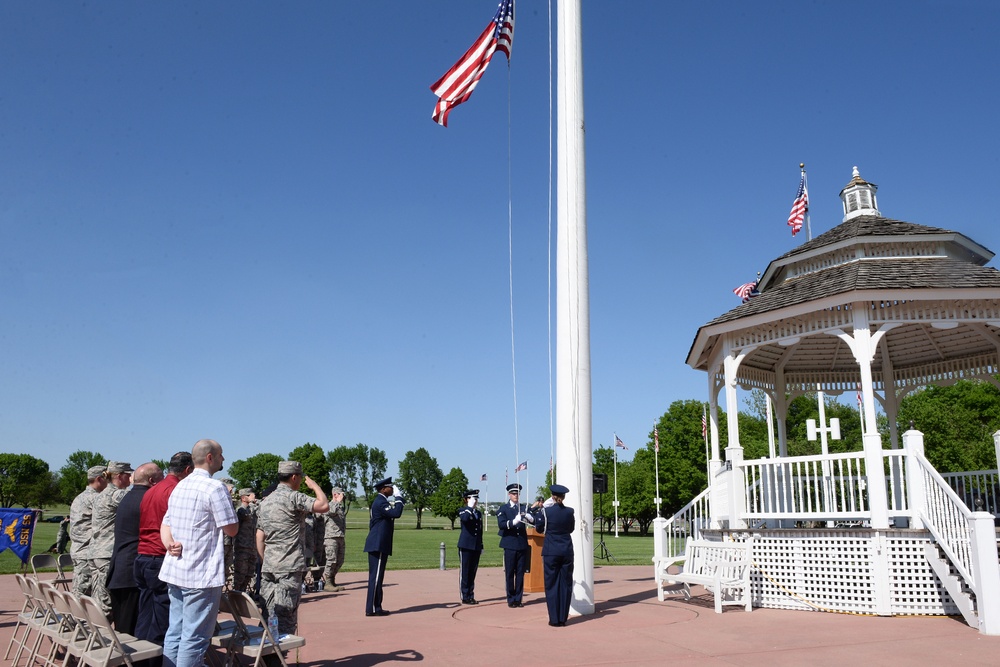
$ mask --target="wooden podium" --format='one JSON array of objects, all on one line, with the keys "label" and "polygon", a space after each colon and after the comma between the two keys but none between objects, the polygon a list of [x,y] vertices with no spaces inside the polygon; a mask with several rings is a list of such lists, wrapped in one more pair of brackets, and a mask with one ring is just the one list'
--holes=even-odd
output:
[{"label": "wooden podium", "polygon": [[524,578],[524,592],[529,593],[533,593],[544,592],[544,568],[542,558],[542,549],[544,541],[544,535],[537,532],[534,528],[529,526],[527,529],[527,534],[530,554],[529,569]]}]

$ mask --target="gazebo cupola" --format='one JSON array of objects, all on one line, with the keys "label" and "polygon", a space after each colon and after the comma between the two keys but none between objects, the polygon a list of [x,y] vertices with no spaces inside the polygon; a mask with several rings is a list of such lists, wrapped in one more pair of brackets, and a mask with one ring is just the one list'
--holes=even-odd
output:
[{"label": "gazebo cupola", "polygon": [[861,179],[857,165],[853,169],[853,176],[851,180],[840,193],[845,214],[843,220],[844,222],[862,215],[882,217],[877,206],[876,193],[878,186]]}]

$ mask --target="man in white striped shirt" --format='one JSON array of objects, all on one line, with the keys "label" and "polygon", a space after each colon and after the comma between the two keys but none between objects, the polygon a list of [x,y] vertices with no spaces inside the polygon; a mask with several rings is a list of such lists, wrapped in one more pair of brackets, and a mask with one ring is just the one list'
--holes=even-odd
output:
[{"label": "man in white striped shirt", "polygon": [[214,629],[225,578],[223,534],[233,537],[238,532],[238,521],[226,485],[211,477],[223,467],[222,447],[215,440],[199,440],[192,449],[193,472],[178,484],[170,496],[161,528],[161,539],[167,551],[158,577],[168,585],[170,604],[169,626],[164,640],[163,667],[200,667]]}]

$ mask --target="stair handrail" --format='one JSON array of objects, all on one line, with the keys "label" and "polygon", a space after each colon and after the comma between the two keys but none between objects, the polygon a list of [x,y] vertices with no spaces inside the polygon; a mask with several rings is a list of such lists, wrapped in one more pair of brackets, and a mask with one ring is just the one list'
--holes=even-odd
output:
[{"label": "stair handrail", "polygon": [[973,562],[972,529],[973,513],[961,498],[926,458],[918,452],[909,451],[908,455],[919,469],[923,485],[925,499],[918,511],[920,519],[926,529],[930,532],[941,549],[972,589],[976,588],[975,568]]}]

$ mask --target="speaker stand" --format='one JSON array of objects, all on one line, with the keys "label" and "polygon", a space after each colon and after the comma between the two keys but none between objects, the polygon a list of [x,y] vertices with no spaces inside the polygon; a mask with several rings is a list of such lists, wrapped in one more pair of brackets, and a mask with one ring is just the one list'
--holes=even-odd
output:
[{"label": "speaker stand", "polygon": [[599,493],[600,505],[600,542],[595,548],[595,552],[597,552],[597,558],[605,561],[612,560],[616,563],[619,562],[608,549],[605,542],[604,537],[603,524],[604,526],[603,505],[603,492]]}]

